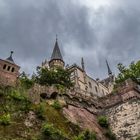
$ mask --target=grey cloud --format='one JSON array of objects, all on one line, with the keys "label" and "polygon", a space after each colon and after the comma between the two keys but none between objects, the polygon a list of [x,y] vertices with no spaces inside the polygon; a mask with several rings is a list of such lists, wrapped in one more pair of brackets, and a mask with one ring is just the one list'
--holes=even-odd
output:
[{"label": "grey cloud", "polygon": [[[80,64],[80,57],[85,56],[86,67],[89,74],[95,77],[105,77],[107,72],[105,63],[105,59],[108,59],[113,71],[116,72],[116,67],[117,63],[122,62],[129,64],[133,60],[139,59],[139,55],[140,49],[139,45],[140,43],[140,20],[139,16],[140,12],[139,8],[140,2],[133,0],[133,4],[131,0],[126,1],[124,0],[113,1],[110,6],[105,6],[95,10],[79,4],[72,1],[60,0],[26,0],[22,1],[16,0],[0,0],[0,57],[3,58],[8,57],[10,50],[15,50],[15,59],[18,64],[21,65],[22,69],[31,74],[35,69],[36,66],[41,64],[44,59],[49,59],[53,48],[55,39],[55,35],[58,34],[59,44],[63,53],[66,63],[76,63]],[[92,24],[90,21],[92,18]]]}]

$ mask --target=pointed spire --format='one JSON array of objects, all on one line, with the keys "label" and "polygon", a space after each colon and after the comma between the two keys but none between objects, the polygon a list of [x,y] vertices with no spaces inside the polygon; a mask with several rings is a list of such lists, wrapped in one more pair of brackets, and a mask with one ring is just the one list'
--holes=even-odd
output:
[{"label": "pointed spire", "polygon": [[109,65],[108,61],[106,59],[107,70],[108,68],[108,74],[109,76],[112,75],[112,72]]},{"label": "pointed spire", "polygon": [[62,57],[60,49],[58,43],[57,34],[56,36],[56,40],[53,52],[51,58],[51,60],[58,59],[63,61],[63,57]]},{"label": "pointed spire", "polygon": [[14,61],[12,57],[14,52],[12,50],[10,56],[5,60],[7,60],[13,63],[14,63]]},{"label": "pointed spire", "polygon": [[83,70],[85,71],[85,66],[83,56],[81,59],[81,65]]}]

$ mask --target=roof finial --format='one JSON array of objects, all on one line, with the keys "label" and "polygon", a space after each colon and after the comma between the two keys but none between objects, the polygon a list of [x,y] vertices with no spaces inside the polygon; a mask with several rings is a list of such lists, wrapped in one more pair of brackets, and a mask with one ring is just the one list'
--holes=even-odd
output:
[{"label": "roof finial", "polygon": [[109,76],[112,75],[112,72],[110,68],[107,60],[106,61],[107,68],[108,70],[108,74]]},{"label": "roof finial", "polygon": [[14,52],[12,50],[11,53],[10,57],[12,57],[12,56]]}]

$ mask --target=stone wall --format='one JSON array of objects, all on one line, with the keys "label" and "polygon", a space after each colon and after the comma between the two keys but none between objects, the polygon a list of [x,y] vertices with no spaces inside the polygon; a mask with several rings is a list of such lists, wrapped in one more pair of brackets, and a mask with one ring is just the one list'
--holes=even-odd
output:
[{"label": "stone wall", "polygon": [[109,119],[109,120],[111,127],[112,131],[116,134],[118,140],[136,140],[136,139],[140,133],[140,100],[138,99],[131,99],[133,100],[129,100],[123,103],[112,107],[106,110],[105,113]]},{"label": "stone wall", "polygon": [[108,117],[109,121],[112,131],[116,134],[117,140],[136,140],[136,139],[140,134],[140,86],[133,82],[128,80],[120,86],[118,88],[116,93],[113,93],[105,97],[100,99],[102,110],[100,113],[105,115]]}]

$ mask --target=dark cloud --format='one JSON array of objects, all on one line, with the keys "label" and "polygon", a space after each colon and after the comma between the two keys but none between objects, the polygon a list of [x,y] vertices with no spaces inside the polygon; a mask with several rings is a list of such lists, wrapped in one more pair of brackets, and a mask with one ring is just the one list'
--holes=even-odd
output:
[{"label": "dark cloud", "polygon": [[132,61],[139,59],[139,55],[140,49],[139,45],[140,43],[140,18],[139,16],[140,12],[139,8],[140,2],[133,0],[133,2],[130,0],[126,1],[124,0],[112,1],[109,6],[102,6],[96,9],[92,8],[92,9],[79,3],[74,3],[73,0],[69,1],[63,0],[26,0],[22,1],[16,0],[0,0],[0,54],[1,58],[6,58],[9,54],[10,50],[14,50],[15,54],[14,58],[16,62],[20,65],[22,69],[31,74],[35,69],[36,66],[41,64],[44,59],[49,59],[53,48],[55,39],[55,35],[58,34],[59,44],[63,53],[66,63],[76,63],[80,64],[80,58],[83,56],[85,59],[86,67],[89,74],[95,77],[105,77],[107,72],[105,63],[105,59],[108,59],[113,71],[116,72],[116,67],[117,63],[122,62],[127,65]]}]

